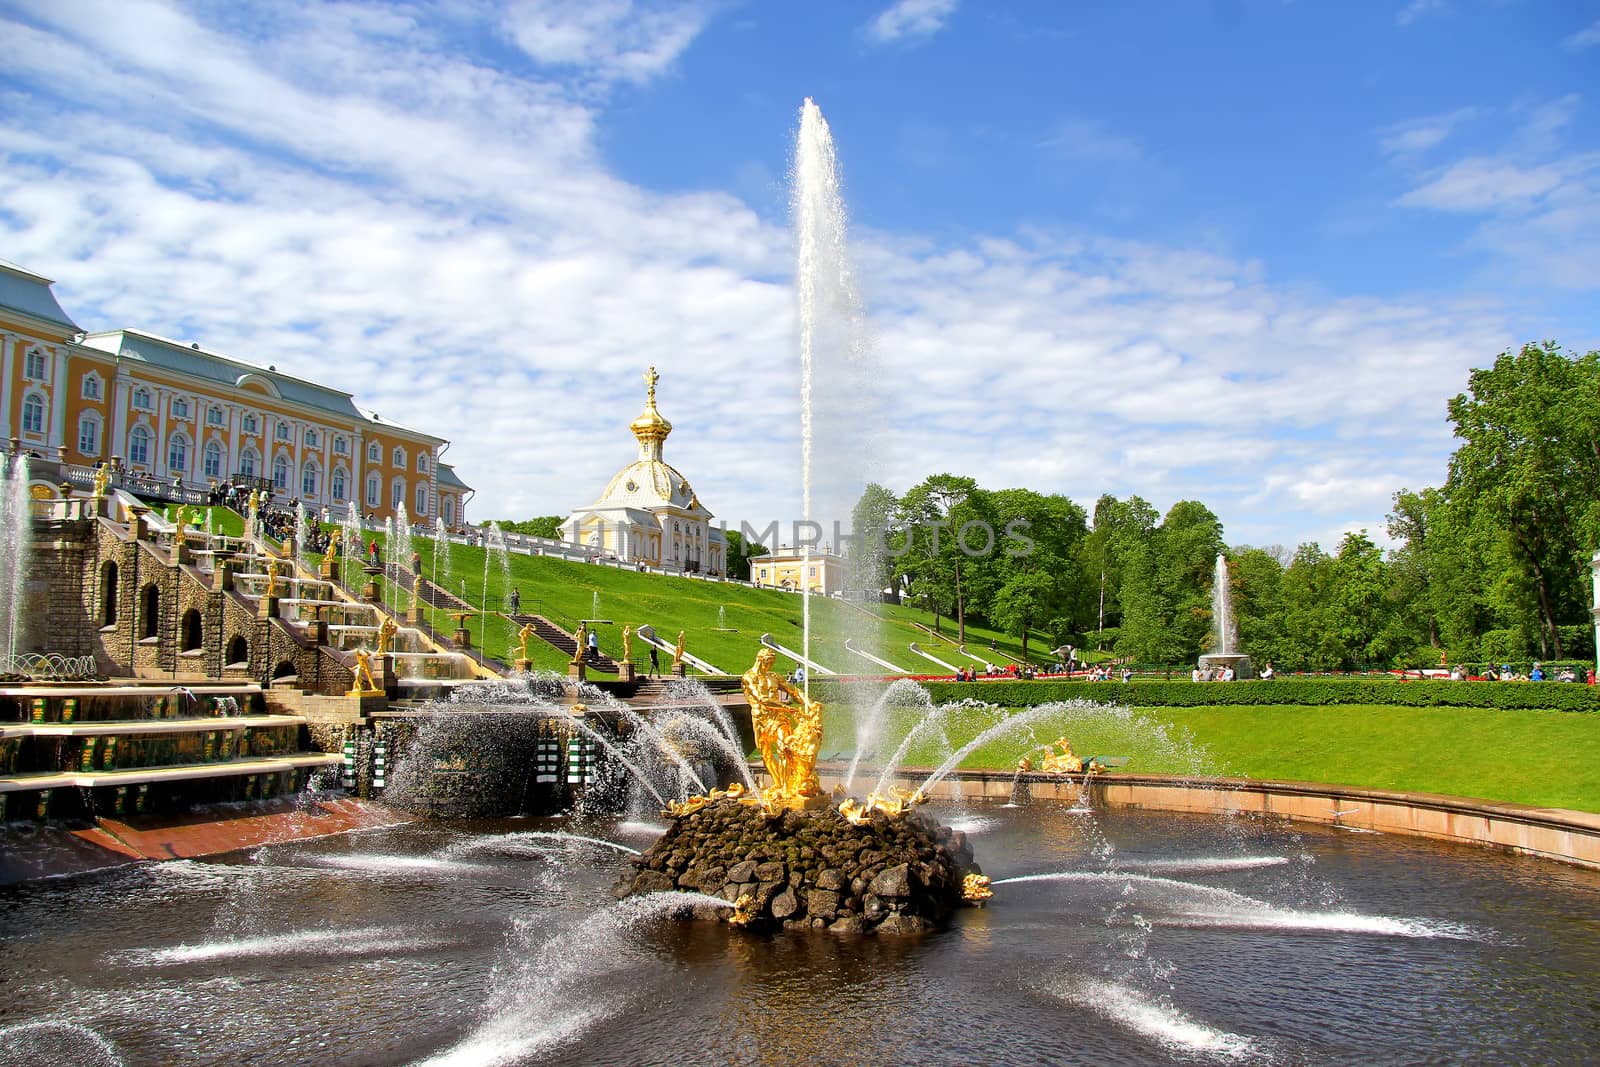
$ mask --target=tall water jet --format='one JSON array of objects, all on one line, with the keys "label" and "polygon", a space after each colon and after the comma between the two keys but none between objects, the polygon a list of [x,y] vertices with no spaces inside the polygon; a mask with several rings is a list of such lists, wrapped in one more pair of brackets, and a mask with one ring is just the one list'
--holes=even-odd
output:
[{"label": "tall water jet", "polygon": [[[406,599],[402,594],[413,583],[408,583],[402,576],[405,568],[410,567],[412,551],[412,538],[409,517],[404,502],[399,505],[398,514],[386,546],[391,554],[396,587],[395,602],[396,609],[404,606]],[[413,586],[412,599],[415,596]]]},{"label": "tall water jet", "polygon": [[4,557],[0,562],[0,624],[6,628],[0,635],[0,647],[8,657],[7,671],[11,669],[17,652],[22,623],[28,568],[28,554],[30,546],[31,504],[29,493],[30,469],[27,455],[19,452],[9,458],[4,469],[3,491],[0,495],[0,551]]},{"label": "tall water jet", "polygon": [[[800,387],[802,526],[794,532],[801,553],[802,655],[810,661],[814,634],[811,603],[813,552],[826,529],[840,530],[868,481],[868,464],[876,454],[869,433],[882,421],[876,417],[878,383],[871,367],[871,347],[862,306],[848,258],[847,219],[832,133],[816,104],[808,97],[802,106],[792,169],[791,209],[796,241],[796,289]],[[877,645],[876,623],[864,613],[829,613],[848,631],[837,636]],[[806,673],[805,692],[809,694],[810,671]]]},{"label": "tall water jet", "polygon": [[1229,572],[1226,557],[1220,553],[1215,561],[1212,597],[1212,651],[1199,657],[1201,669],[1221,671],[1232,667],[1235,677],[1243,679],[1254,675],[1250,658],[1238,652],[1237,622],[1233,605]]},{"label": "tall water jet", "polygon": [[450,566],[450,542],[448,530],[442,518],[436,516],[433,541],[432,567],[431,582],[436,587],[440,587],[441,572],[446,584],[448,583]]}]

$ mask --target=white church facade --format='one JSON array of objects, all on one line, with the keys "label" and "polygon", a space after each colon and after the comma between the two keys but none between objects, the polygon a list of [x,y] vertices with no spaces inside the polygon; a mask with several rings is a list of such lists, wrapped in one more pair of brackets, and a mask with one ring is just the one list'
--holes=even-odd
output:
[{"label": "white church facade", "polygon": [[683,572],[722,576],[726,568],[726,545],[722,530],[712,525],[713,515],[700,501],[684,475],[662,459],[663,445],[673,426],[656,409],[656,384],[659,378],[652,366],[644,377],[648,388],[645,411],[629,425],[638,443],[638,458],[617,472],[594,502],[571,515],[560,527],[561,537],[598,555]]}]

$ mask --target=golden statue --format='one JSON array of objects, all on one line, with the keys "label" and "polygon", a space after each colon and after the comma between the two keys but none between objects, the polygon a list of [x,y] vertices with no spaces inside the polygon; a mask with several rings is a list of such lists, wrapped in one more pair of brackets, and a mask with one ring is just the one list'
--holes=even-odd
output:
[{"label": "golden statue", "polygon": [[632,659],[631,655],[632,633],[632,629],[631,625],[625,625],[621,637],[623,653],[622,660],[625,663],[631,663]]},{"label": "golden statue", "polygon": [[259,488],[252,490],[249,496],[247,505],[249,513],[259,513],[261,501],[261,496]]},{"label": "golden statue", "polygon": [[279,596],[281,592],[279,584],[278,559],[269,556],[266,561],[267,573],[267,583],[264,596],[273,597]]},{"label": "golden statue", "polygon": [[110,470],[107,465],[102,464],[95,469],[93,484],[93,495],[98,499],[108,495],[110,476]]},{"label": "golden statue", "polygon": [[348,695],[361,696],[381,695],[383,691],[378,686],[371,671],[371,656],[365,649],[357,649],[354,654],[356,658],[356,666],[353,673],[352,687]]},{"label": "golden statue", "polygon": [[335,528],[332,533],[322,561],[323,565],[329,567],[333,566],[338,559],[343,531],[339,528]]},{"label": "golden statue", "polygon": [[990,887],[990,879],[986,876],[968,873],[964,878],[961,891],[963,901],[980,907],[994,895]]},{"label": "golden statue", "polygon": [[575,636],[576,641],[574,654],[571,662],[574,666],[583,664],[585,655],[588,629],[587,621],[580,621]]},{"label": "golden statue", "polygon": [[524,660],[528,660],[528,643],[530,639],[535,633],[535,629],[534,625],[531,621],[524,624],[518,631],[518,638],[520,650],[520,659]]},{"label": "golden statue", "polygon": [[758,652],[754,665],[741,678],[742,689],[750,705],[756,744],[774,786],[764,791],[764,801],[769,810],[818,806],[813,798],[825,800],[815,769],[822,733],[821,702],[807,700],[800,690],[771,669],[775,659],[774,650],[764,647]]},{"label": "golden statue", "polygon": [[185,539],[186,533],[185,527],[189,520],[181,506],[177,509],[174,539],[174,544],[182,543]]},{"label": "golden statue", "polygon": [[[1047,748],[1039,766],[1040,771],[1053,774],[1098,773],[1104,769],[1103,764],[1095,757],[1090,757],[1087,761],[1076,755],[1067,739],[1063,737]],[[1058,747],[1060,752],[1055,752]]]},{"label": "golden statue", "polygon": [[389,653],[394,636],[398,631],[398,627],[393,618],[385,615],[379,626],[376,637],[376,653],[381,656]]},{"label": "golden statue", "polygon": [[684,655],[685,631],[680,630],[677,638],[672,666],[675,671],[681,667]]}]

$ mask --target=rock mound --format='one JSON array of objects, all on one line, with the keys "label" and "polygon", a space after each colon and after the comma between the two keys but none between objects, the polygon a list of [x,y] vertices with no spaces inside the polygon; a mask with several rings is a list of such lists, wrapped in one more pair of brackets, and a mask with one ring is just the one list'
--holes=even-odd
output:
[{"label": "rock mound", "polygon": [[647,851],[635,858],[614,891],[619,899],[633,894],[679,890],[700,892],[734,902],[747,898],[741,909],[699,908],[702,917],[744,923],[757,928],[825,928],[840,932],[916,933],[932,928],[963,903],[962,886],[966,874],[981,874],[965,834],[940,825],[919,811],[892,818],[876,811],[867,824],[853,825],[832,808],[769,815],[757,806],[723,798],[681,818]]}]

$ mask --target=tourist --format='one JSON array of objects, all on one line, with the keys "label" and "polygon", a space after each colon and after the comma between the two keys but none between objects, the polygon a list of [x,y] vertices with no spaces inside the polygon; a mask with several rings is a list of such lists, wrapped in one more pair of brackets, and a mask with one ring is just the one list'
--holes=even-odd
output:
[{"label": "tourist", "polygon": [[378,544],[374,538],[370,540],[368,551],[370,561],[373,566],[379,565],[380,560],[380,556]]},{"label": "tourist", "polygon": [[598,660],[599,656],[598,637],[597,630],[591,629],[588,634],[588,655],[591,660]]},{"label": "tourist", "polygon": [[1130,681],[1133,673],[1130,667],[1124,666],[1120,673],[1120,679],[1123,684],[1128,684]]},{"label": "tourist", "polygon": [[1275,676],[1275,672],[1271,661],[1267,661],[1260,675],[1261,680],[1272,680]]},{"label": "tourist", "polygon": [[1221,676],[1221,680],[1225,682],[1231,682],[1236,680],[1236,673],[1233,665],[1228,665],[1223,668]]},{"label": "tourist", "polygon": [[514,588],[509,597],[509,608],[511,614],[516,615],[520,613],[520,594],[519,590]]},{"label": "tourist", "polygon": [[655,645],[651,645],[649,651],[650,675],[653,677],[659,674],[659,651]]},{"label": "tourist", "polygon": [[1541,681],[1545,680],[1545,674],[1540,663],[1536,662],[1531,666],[1533,667],[1529,676],[1529,681]]}]

